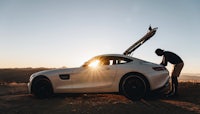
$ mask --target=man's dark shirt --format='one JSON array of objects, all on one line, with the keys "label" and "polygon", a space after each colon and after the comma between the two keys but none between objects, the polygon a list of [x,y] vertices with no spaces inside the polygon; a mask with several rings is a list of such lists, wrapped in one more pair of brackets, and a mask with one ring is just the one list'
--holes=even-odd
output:
[{"label": "man's dark shirt", "polygon": [[163,56],[163,60],[161,64],[165,66],[166,66],[169,61],[171,64],[176,64],[183,63],[183,61],[179,56],[172,52],[166,51],[164,51]]}]

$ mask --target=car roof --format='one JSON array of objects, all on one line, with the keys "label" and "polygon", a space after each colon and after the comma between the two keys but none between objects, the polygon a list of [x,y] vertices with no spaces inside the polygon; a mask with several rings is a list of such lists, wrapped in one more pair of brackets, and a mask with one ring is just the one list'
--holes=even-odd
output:
[{"label": "car roof", "polygon": [[121,57],[125,58],[132,59],[132,60],[136,58],[129,56],[128,56],[121,54],[101,54],[103,55],[94,56],[97,57],[103,57],[110,56],[117,57]]}]

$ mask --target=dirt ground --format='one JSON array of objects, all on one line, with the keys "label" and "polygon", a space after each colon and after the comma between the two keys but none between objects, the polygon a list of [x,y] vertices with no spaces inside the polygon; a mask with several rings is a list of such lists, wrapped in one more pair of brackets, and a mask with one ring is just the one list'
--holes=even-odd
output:
[{"label": "dirt ground", "polygon": [[[27,83],[31,74],[38,71],[45,70],[47,68],[34,68],[36,69],[28,68],[19,68],[21,69],[15,68],[17,69],[0,69],[0,114],[191,114],[200,113],[200,84],[199,77],[192,77],[196,80],[190,80],[190,75],[186,81],[182,81],[180,84],[179,89],[180,96],[177,98],[161,98],[154,94],[147,99],[143,99],[139,101],[132,101],[128,99],[121,95],[115,93],[111,94],[63,94],[55,95],[53,98],[40,100],[29,94],[27,88]],[[180,77],[185,77],[184,75]]]},{"label": "dirt ground", "polygon": [[115,94],[63,94],[55,95],[53,98],[40,100],[29,94],[28,93],[26,83],[1,83],[0,88],[0,114],[73,114],[115,114],[172,114],[191,114],[200,113],[200,83],[188,82],[182,82],[179,89],[180,91],[180,96],[177,98],[162,98],[153,96],[145,100],[143,99],[139,101],[132,101],[128,99],[121,95]]}]

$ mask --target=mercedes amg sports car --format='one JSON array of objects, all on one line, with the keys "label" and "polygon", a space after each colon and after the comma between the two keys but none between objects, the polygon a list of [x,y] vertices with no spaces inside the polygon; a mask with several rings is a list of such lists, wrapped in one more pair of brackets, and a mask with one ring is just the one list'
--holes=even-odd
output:
[{"label": "mercedes amg sports car", "polygon": [[155,34],[156,30],[155,28],[149,31],[146,35],[133,45],[124,52],[124,54],[107,54],[96,56],[84,63],[81,67],[75,68],[71,68],[48,70],[35,73],[30,76],[30,80],[28,84],[29,92],[39,98],[44,98],[52,96],[52,94],[57,93],[91,93],[120,92],[128,98],[132,100],[138,100],[142,98],[146,95],[151,91],[158,90],[166,91],[169,87],[169,75],[168,71],[164,66],[157,64],[149,62],[133,57],[129,55],[132,52],[143,43]]}]

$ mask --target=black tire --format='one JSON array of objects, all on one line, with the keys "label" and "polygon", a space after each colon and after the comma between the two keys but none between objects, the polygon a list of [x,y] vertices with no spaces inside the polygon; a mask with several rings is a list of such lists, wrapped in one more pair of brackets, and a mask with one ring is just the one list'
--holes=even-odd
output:
[{"label": "black tire", "polygon": [[32,91],[33,95],[37,97],[38,98],[42,99],[51,97],[53,93],[52,85],[51,84],[49,80],[45,78],[37,78],[39,79],[35,79],[33,82],[32,87]]},{"label": "black tire", "polygon": [[140,76],[134,74],[130,74],[124,78],[121,83],[121,92],[128,98],[134,101],[139,100],[144,97],[147,91],[147,85],[144,78]]}]

